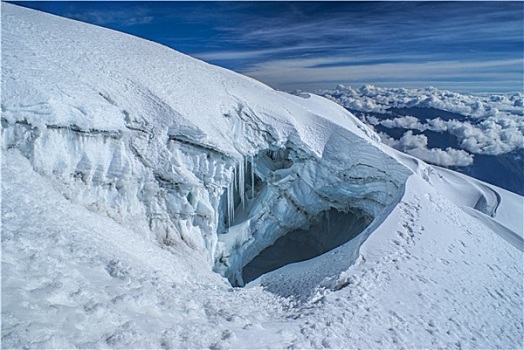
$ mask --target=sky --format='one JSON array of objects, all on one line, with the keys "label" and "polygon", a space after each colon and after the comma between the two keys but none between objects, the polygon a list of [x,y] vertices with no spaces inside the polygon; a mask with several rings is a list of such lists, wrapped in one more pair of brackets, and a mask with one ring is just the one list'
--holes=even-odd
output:
[{"label": "sky", "polygon": [[151,40],[198,58],[245,74],[281,90],[312,90],[333,88],[340,83],[356,87],[367,84],[385,87],[399,87],[420,88],[430,86],[461,92],[500,92],[523,91],[524,41],[524,2],[509,2],[301,2],[97,2],[15,2],[17,4],[113,29]]}]

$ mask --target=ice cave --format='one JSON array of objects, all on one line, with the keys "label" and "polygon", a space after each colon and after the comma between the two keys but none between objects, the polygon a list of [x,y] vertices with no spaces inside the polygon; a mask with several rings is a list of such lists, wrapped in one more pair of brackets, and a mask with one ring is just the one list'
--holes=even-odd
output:
[{"label": "ice cave", "polygon": [[359,154],[356,164],[347,164],[349,170],[331,184],[324,181],[332,171],[326,165],[294,144],[289,143],[280,147],[274,146],[261,150],[257,154],[246,156],[230,167],[231,179],[220,200],[218,231],[218,244],[216,249],[214,270],[227,278],[233,286],[241,287],[263,275],[289,264],[305,261],[322,255],[342,245],[356,237],[366,229],[401,189],[394,178],[372,166],[373,151]]},{"label": "ice cave", "polygon": [[319,214],[310,225],[308,228],[293,230],[281,237],[272,245],[265,249],[246,265],[243,269],[243,279],[244,283],[248,283],[253,280],[266,273],[277,269],[283,266],[291,263],[304,261],[323,254],[347,242],[359,234],[371,223],[372,218],[362,210],[354,208],[346,212],[342,212],[335,209],[330,209]]}]

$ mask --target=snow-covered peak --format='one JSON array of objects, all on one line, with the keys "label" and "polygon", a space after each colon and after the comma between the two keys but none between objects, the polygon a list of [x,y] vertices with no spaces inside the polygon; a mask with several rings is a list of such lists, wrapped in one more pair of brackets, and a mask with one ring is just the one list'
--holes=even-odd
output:
[{"label": "snow-covered peak", "polygon": [[[4,128],[4,149],[18,148],[37,170],[59,182],[69,197],[90,208],[103,212],[168,245],[181,240],[205,254],[215,269],[235,284],[243,285],[242,271],[256,256],[280,238],[298,230],[324,229],[323,218],[331,212],[346,224],[358,217],[366,217],[353,236],[378,225],[402,196],[407,178],[412,174],[424,174],[429,183],[431,169],[424,165],[411,166],[412,161],[381,144],[377,135],[341,106],[315,95],[278,92],[254,80],[195,59],[158,44],[106,29],[3,3],[3,80],[2,121]],[[471,207],[482,197],[488,202],[482,208],[484,213],[493,215],[497,200],[477,191]],[[392,95],[374,86],[364,86],[357,92],[378,99]],[[344,242],[337,237],[325,243],[327,251]],[[437,90],[428,88],[427,93],[434,97]],[[420,91],[412,95],[424,96]]]}]

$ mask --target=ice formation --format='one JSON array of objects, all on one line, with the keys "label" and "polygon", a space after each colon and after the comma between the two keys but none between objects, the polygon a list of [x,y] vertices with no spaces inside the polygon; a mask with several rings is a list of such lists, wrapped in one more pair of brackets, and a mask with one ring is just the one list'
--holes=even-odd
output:
[{"label": "ice formation", "polygon": [[[116,67],[107,63],[121,57],[120,47],[126,46],[131,50],[127,55],[142,55],[133,38],[106,31],[106,35],[98,43],[101,47],[117,35],[120,43],[115,49],[98,52],[96,62],[80,54],[75,58],[83,64],[78,80],[70,78],[61,61],[40,62],[29,71],[19,64],[18,57],[27,54],[43,40],[37,34],[18,49],[18,42],[6,41],[4,63],[15,71],[4,71],[3,132],[4,149],[17,148],[41,172],[59,181],[68,197],[94,210],[105,212],[118,221],[152,234],[159,241],[170,245],[180,239],[206,254],[214,270],[227,277],[233,285],[243,285],[242,269],[261,252],[289,232],[306,229],[324,212],[361,210],[370,218],[378,218],[384,209],[400,198],[409,170],[379,149],[377,136],[342,108],[318,97],[303,98],[272,90],[256,82],[210,66],[159,46],[153,46],[158,58],[169,63],[149,76],[172,76],[169,81],[157,81],[135,72],[143,70],[140,59],[119,66],[126,75],[116,70],[106,78],[90,76],[87,72]],[[56,52],[64,52],[79,30],[75,22],[67,22],[72,32],[54,43]],[[4,28],[7,36],[15,36],[17,32],[13,15],[7,14]],[[194,89],[207,98],[197,105],[182,96]],[[50,17],[49,21],[38,23],[42,36],[52,31],[55,19]],[[56,86],[49,92],[45,78],[55,70]],[[208,72],[214,79],[193,79],[192,71]],[[85,42],[76,51],[92,52]],[[22,98],[22,92],[29,87],[33,90]],[[121,95],[119,86],[124,86],[127,92]],[[152,61],[150,68],[160,63]]]},{"label": "ice formation", "polygon": [[[252,260],[265,249],[273,244],[280,238],[299,230],[306,232],[319,221],[318,218],[331,211],[349,214],[357,210],[369,218],[382,217],[385,208],[400,198],[408,170],[385,155],[366,141],[359,138],[345,140],[334,137],[333,143],[326,145],[321,159],[291,143],[287,143],[285,147],[262,150],[254,157],[251,164],[252,172],[251,198],[243,201],[245,194],[245,166],[238,166],[238,170],[233,171],[233,180],[228,189],[227,227],[218,234],[218,244],[216,253],[215,270],[226,276],[235,285],[243,285],[242,269]],[[347,148],[361,151],[342,156],[337,152],[336,145],[344,141]],[[316,235],[324,234],[330,227],[326,220],[322,226],[316,228]],[[385,166],[390,169],[387,173],[380,169]],[[351,228],[351,219],[346,225]],[[338,246],[334,245],[322,253]],[[245,164],[242,159],[238,164]],[[288,249],[295,249],[291,244]],[[311,236],[312,241],[318,238]]]}]

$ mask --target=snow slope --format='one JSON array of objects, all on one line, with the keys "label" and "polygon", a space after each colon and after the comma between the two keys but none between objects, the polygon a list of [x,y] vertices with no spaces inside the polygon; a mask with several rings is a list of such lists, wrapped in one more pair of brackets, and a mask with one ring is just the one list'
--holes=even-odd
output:
[{"label": "snow slope", "polygon": [[[156,44],[119,33],[2,3],[2,346],[8,348],[30,347],[47,348],[103,347],[164,348],[224,348],[485,347],[522,347],[522,251],[522,197],[500,189],[430,165],[380,144],[378,136],[343,108],[316,95],[280,93],[251,79],[205,63]],[[282,252],[267,251],[278,239],[297,236],[282,245],[289,256],[308,250],[314,257],[261,274],[244,287],[244,268],[259,256],[269,257],[253,268],[260,269],[271,259],[282,265]],[[292,242],[309,248],[300,250]]]}]

